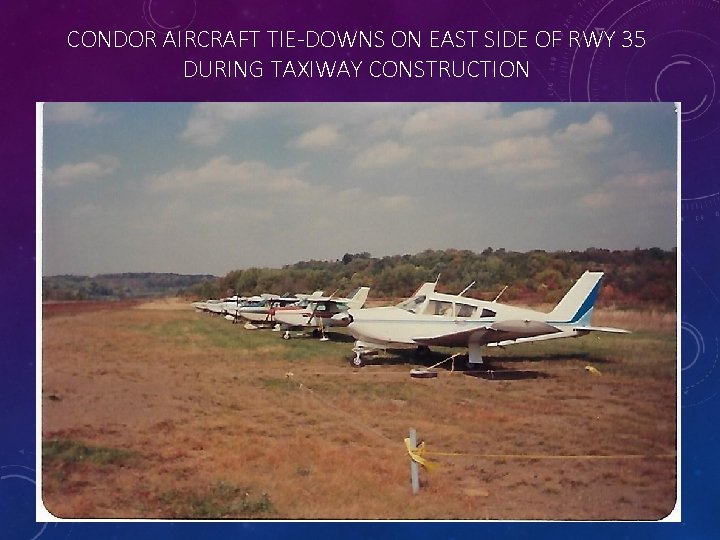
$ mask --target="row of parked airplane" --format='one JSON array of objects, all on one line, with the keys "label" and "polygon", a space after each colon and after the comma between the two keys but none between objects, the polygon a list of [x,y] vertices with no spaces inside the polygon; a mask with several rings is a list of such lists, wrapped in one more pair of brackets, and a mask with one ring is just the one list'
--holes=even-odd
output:
[{"label": "row of parked airplane", "polygon": [[268,295],[242,300],[236,297],[219,301],[193,304],[196,308],[224,314],[232,320],[242,317],[255,322],[277,325],[285,329],[284,337],[289,338],[292,328],[312,328],[320,331],[326,340],[325,330],[329,327],[347,326],[355,339],[354,354],[350,364],[358,368],[364,365],[366,355],[376,351],[397,348],[416,347],[421,351],[433,346],[468,348],[468,363],[482,364],[482,347],[502,347],[513,344],[583,336],[591,332],[628,333],[625,329],[595,326],[590,322],[603,273],[586,271],[551,311],[545,312],[499,303],[500,294],[492,301],[479,300],[463,296],[472,285],[456,295],[436,292],[437,281],[425,283],[409,298],[394,306],[370,308],[364,307],[370,288],[362,287],[348,298],[324,297],[322,291],[288,298]]},{"label": "row of parked airplane", "polygon": [[323,296],[323,291],[316,291],[309,295],[302,294],[281,296],[268,294],[249,297],[241,297],[235,296],[218,300],[211,300],[193,303],[193,307],[198,310],[223,315],[229,320],[236,323],[244,319],[248,328],[266,328],[271,327],[277,330],[284,330],[283,338],[290,339],[292,330],[305,330],[310,329],[322,335],[323,341],[328,339],[325,332],[330,326],[347,326],[347,322],[342,318],[334,319],[333,316],[346,312],[351,308],[362,308],[367,298],[370,288],[360,287],[346,298],[338,297],[334,294],[330,296]]}]

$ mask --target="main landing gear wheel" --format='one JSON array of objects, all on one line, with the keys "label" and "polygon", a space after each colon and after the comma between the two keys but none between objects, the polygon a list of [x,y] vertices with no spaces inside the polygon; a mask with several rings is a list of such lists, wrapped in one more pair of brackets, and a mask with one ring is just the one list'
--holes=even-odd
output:
[{"label": "main landing gear wheel", "polygon": [[284,340],[288,340],[292,337],[291,336],[289,331],[285,331],[282,336],[282,337]]}]

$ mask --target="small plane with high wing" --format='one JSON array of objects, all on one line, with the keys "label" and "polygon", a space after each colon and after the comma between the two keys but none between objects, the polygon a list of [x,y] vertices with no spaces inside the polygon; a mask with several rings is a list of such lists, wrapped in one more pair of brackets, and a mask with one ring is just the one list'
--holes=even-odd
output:
[{"label": "small plane with high wing", "polygon": [[272,310],[272,315],[275,321],[284,329],[283,338],[290,339],[291,335],[290,329],[298,329],[302,331],[310,329],[320,333],[323,340],[327,340],[325,333],[326,328],[333,326],[346,326],[347,322],[341,317],[335,319],[335,317],[346,313],[348,309],[362,309],[369,293],[369,287],[360,287],[346,298],[339,298],[332,295],[328,297],[309,297],[306,306],[289,306]]},{"label": "small plane with high wing", "polygon": [[356,341],[351,365],[358,367],[364,366],[364,355],[372,351],[412,346],[422,351],[432,346],[455,347],[467,347],[469,364],[483,364],[481,348],[572,337],[579,337],[592,332],[629,333],[623,329],[593,326],[590,321],[603,273],[586,271],[550,313],[498,303],[501,293],[491,302],[463,297],[469,286],[457,296],[435,292],[436,283],[424,283],[412,297],[395,306],[348,310],[335,316],[336,322],[345,322]]},{"label": "small plane with high wing", "polygon": [[316,291],[310,295],[304,294],[299,294],[292,296],[288,294],[281,296],[270,294],[263,294],[241,299],[234,305],[229,306],[226,311],[228,320],[235,322],[242,318],[246,320],[246,328],[270,327],[276,325],[272,315],[274,309],[287,306],[295,306],[307,301],[309,298],[322,297],[323,291]]}]

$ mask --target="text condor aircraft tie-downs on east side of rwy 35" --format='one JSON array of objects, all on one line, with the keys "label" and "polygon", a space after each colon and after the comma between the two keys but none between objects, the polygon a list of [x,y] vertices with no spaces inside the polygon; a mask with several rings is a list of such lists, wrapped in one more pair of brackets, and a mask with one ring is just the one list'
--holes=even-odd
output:
[{"label": "text condor aircraft tie-downs on east side of rwy 35", "polygon": [[351,364],[357,368],[364,364],[363,355],[372,351],[413,346],[426,349],[431,346],[468,347],[468,363],[482,364],[481,346],[498,346],[580,336],[593,332],[628,333],[625,329],[592,326],[590,321],[603,273],[586,271],[553,309],[549,313],[497,303],[500,294],[492,302],[462,297],[469,287],[456,296],[435,292],[436,283],[424,283],[412,297],[395,306],[357,309],[351,309],[335,316],[344,319],[356,341]]}]

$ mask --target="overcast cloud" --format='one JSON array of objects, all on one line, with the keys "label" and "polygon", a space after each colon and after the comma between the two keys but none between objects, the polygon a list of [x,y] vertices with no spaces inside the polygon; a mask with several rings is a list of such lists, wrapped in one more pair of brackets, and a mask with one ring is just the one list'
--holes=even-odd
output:
[{"label": "overcast cloud", "polygon": [[43,275],[143,271],[224,274],[232,269],[289,264],[300,260],[341,258],[343,254],[366,251],[378,256],[450,248],[482,250],[488,246],[512,250],[658,247],[671,248],[676,246],[676,122],[673,104],[555,104],[442,103],[140,104],[72,104],[44,105],[43,215]]}]

